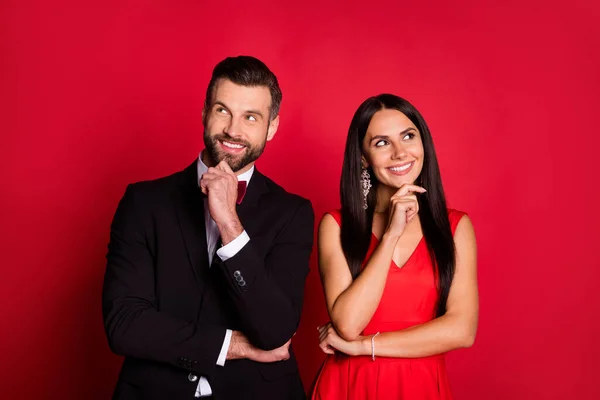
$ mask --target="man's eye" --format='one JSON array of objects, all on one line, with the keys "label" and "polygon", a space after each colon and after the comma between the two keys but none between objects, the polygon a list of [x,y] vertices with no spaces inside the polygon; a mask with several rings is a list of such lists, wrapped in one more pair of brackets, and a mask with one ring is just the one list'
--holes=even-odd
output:
[{"label": "man's eye", "polygon": [[250,121],[255,121],[257,120],[255,116],[251,115],[247,116],[247,119]]}]

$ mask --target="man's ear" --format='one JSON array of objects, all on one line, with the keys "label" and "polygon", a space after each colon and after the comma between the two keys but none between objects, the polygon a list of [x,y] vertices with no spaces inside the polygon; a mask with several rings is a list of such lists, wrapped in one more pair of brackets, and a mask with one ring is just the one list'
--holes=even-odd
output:
[{"label": "man's ear", "polygon": [[267,141],[268,141],[272,140],[276,133],[278,129],[279,123],[279,115],[277,115],[274,119],[269,122],[269,125],[267,135]]}]

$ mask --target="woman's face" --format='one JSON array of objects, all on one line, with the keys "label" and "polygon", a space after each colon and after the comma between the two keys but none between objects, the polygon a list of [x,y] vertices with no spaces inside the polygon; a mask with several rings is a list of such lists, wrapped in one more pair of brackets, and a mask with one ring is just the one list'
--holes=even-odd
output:
[{"label": "woman's face", "polygon": [[423,166],[424,150],[420,133],[416,127],[408,117],[396,109],[382,109],[374,114],[371,120],[362,144],[363,156],[363,165],[371,167],[378,181],[387,186],[394,188],[400,188],[403,184],[415,182],[422,170]]}]

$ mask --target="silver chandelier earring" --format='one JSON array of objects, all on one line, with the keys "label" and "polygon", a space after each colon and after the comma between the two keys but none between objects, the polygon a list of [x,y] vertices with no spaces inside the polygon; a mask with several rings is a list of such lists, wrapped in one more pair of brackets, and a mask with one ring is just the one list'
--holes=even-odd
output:
[{"label": "silver chandelier earring", "polygon": [[370,178],[370,174],[366,168],[362,168],[361,180],[363,195],[364,202],[363,207],[365,210],[368,208],[367,197],[370,190],[372,186]]}]

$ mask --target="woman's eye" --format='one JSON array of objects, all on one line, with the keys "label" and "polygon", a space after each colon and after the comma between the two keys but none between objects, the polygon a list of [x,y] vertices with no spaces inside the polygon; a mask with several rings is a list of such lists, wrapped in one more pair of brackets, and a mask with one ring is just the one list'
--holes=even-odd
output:
[{"label": "woman's eye", "polygon": [[377,147],[381,147],[388,143],[384,140],[380,140],[375,143],[376,148]]}]

